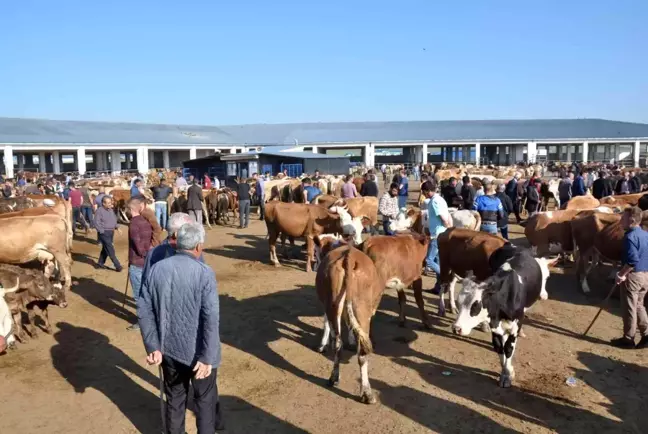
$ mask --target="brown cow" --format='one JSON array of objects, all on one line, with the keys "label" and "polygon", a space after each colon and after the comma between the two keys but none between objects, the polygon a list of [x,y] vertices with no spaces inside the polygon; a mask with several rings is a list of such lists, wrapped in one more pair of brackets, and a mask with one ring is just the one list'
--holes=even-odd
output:
[{"label": "brown cow", "polygon": [[325,310],[322,347],[326,346],[332,333],[334,356],[333,368],[329,380],[329,386],[336,386],[339,382],[339,369],[342,344],[341,335],[343,318],[358,339],[357,352],[361,375],[361,401],[368,404],[377,402],[370,387],[368,372],[368,355],[374,351],[370,338],[370,322],[380,302],[384,288],[384,283],[381,279],[372,260],[361,251],[351,246],[344,246],[330,251],[324,258],[317,272],[316,281],[317,294]]},{"label": "brown cow", "polygon": [[610,196],[603,197],[600,201],[601,205],[620,206],[628,206],[626,205],[636,206],[640,198],[646,193],[639,193],[635,194],[631,194]]},{"label": "brown cow", "polygon": [[449,294],[451,313],[457,313],[454,290],[459,277],[466,277],[470,271],[474,274],[475,280],[480,281],[484,280],[492,275],[492,271],[489,261],[493,253],[505,246],[507,241],[496,235],[460,228],[450,228],[438,237],[440,273],[438,277],[440,283],[439,306],[439,316],[445,316],[445,310],[444,292],[447,287]]},{"label": "brown cow", "polygon": [[362,228],[355,228],[353,219],[343,207],[333,207],[329,210],[317,205],[287,203],[274,201],[268,203],[266,207],[265,223],[268,231],[270,259],[278,268],[280,264],[276,252],[276,241],[280,234],[284,248],[286,236],[290,237],[291,245],[294,245],[294,237],[306,237],[307,251],[306,271],[311,272],[311,263],[314,258],[314,250],[313,237],[325,233],[335,233],[351,235],[355,235],[357,243],[361,242],[361,234]]},{"label": "brown cow", "polygon": [[591,195],[589,194],[587,195],[574,197],[568,201],[566,207],[563,209],[568,210],[573,210],[578,209],[582,210],[595,209],[601,205],[600,201]]},{"label": "brown cow", "polygon": [[400,310],[399,321],[400,326],[404,327],[406,319],[405,312],[407,300],[404,290],[412,285],[423,325],[429,329],[431,325],[425,311],[424,302],[422,292],[421,265],[427,254],[429,243],[429,237],[414,233],[391,236],[372,236],[357,247],[368,255],[376,265],[380,279],[390,289],[395,289],[398,294]]}]

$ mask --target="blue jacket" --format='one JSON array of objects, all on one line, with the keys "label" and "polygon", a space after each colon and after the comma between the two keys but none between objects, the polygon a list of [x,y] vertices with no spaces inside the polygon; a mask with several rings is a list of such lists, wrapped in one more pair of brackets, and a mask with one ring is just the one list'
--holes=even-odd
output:
[{"label": "blue jacket", "polygon": [[402,176],[399,182],[399,186],[403,186],[399,190],[398,196],[408,196],[408,180],[407,176]]},{"label": "blue jacket", "polygon": [[208,266],[198,261],[188,253],[178,251],[176,254],[153,265],[146,282],[142,284],[141,292],[137,302],[137,309],[139,322],[146,352],[161,351],[163,355],[188,366],[193,366],[198,361],[218,367],[221,361],[221,346],[219,334],[219,302],[215,274]]},{"label": "blue jacket", "polygon": [[639,227],[634,227],[626,232],[623,241],[622,261],[624,265],[628,265],[633,267],[633,271],[638,272],[644,272],[648,271],[648,232]]},{"label": "blue jacket", "polygon": [[585,188],[583,179],[581,175],[579,175],[575,177],[575,178],[572,185],[572,197],[581,196],[585,195]]},{"label": "blue jacket", "polygon": [[[145,264],[142,270],[142,279],[141,284],[143,285],[149,274],[153,265],[160,261],[176,254],[176,249],[170,245],[168,237],[167,239],[163,240],[159,245],[149,251],[147,255],[145,260]],[[204,264],[204,257],[202,253],[198,260]]]},{"label": "blue jacket", "polygon": [[493,195],[483,195],[476,198],[472,208],[480,213],[482,223],[495,223],[504,216],[503,206],[499,198]]}]

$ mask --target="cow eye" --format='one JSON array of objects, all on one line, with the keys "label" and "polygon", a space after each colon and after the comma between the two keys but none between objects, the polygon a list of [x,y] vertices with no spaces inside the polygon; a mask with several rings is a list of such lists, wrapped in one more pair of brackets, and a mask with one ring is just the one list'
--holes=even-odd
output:
[{"label": "cow eye", "polygon": [[473,317],[478,316],[482,309],[482,305],[481,301],[476,301],[471,305],[470,312],[470,316]]}]

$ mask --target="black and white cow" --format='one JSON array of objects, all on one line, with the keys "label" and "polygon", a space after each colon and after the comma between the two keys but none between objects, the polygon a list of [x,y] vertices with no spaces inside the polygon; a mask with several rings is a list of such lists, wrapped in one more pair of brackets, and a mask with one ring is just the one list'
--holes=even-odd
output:
[{"label": "black and white cow", "polygon": [[521,329],[525,313],[538,299],[547,300],[546,282],[549,276],[549,265],[556,259],[535,258],[528,249],[517,249],[515,255],[501,265],[495,274],[483,282],[478,283],[469,278],[464,279],[462,290],[459,295],[459,315],[453,326],[454,333],[464,336],[469,335],[472,329],[486,321],[490,324],[494,349],[500,356],[502,370],[499,382],[500,387],[510,387],[515,375],[512,361],[517,339]]}]

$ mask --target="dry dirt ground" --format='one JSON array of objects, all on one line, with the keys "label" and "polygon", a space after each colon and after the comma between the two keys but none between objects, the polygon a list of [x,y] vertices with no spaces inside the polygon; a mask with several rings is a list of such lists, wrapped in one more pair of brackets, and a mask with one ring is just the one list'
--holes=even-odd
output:
[{"label": "dry dirt ground", "polygon": [[[269,266],[265,225],[254,218],[248,230],[220,226],[208,231],[205,259],[216,272],[219,283],[223,361],[217,379],[228,433],[290,433],[305,432],[404,433],[433,432],[450,433],[489,432],[640,433],[648,427],[648,351],[618,351],[605,343],[620,334],[619,300],[612,300],[611,308],[603,313],[587,339],[580,336],[596,312],[596,306],[609,290],[608,270],[599,270],[591,280],[594,294],[588,297],[577,292],[572,268],[554,270],[548,285],[550,300],[534,305],[526,330],[527,337],[520,340],[515,357],[517,378],[514,389],[498,389],[499,361],[491,348],[489,335],[476,331],[468,338],[455,337],[450,330],[451,320],[437,317],[436,296],[425,295],[428,312],[433,316],[434,330],[422,330],[411,292],[408,296],[408,328],[397,327],[397,299],[395,293],[386,292],[373,323],[377,353],[370,358],[370,378],[380,403],[369,407],[358,402],[359,372],[355,356],[347,350],[342,367],[340,388],[330,389],[325,385],[331,369],[330,357],[318,354],[311,349],[319,340],[322,311],[314,291],[314,274],[305,274],[302,252],[279,269]],[[74,285],[67,309],[53,309],[50,316],[56,327],[53,336],[43,335],[0,357],[0,433],[160,433],[160,422],[157,371],[147,367],[139,333],[125,330],[134,317],[134,304],[130,297],[122,308],[126,272],[96,271],[93,266],[100,248],[83,237],[75,242]],[[126,238],[124,233],[117,240],[118,256],[126,263]],[[187,432],[195,433],[193,414],[188,411]],[[575,388],[564,383],[571,375],[578,379]],[[513,226],[513,237],[521,237],[521,228]],[[430,288],[434,279],[426,278],[423,286]]]}]

